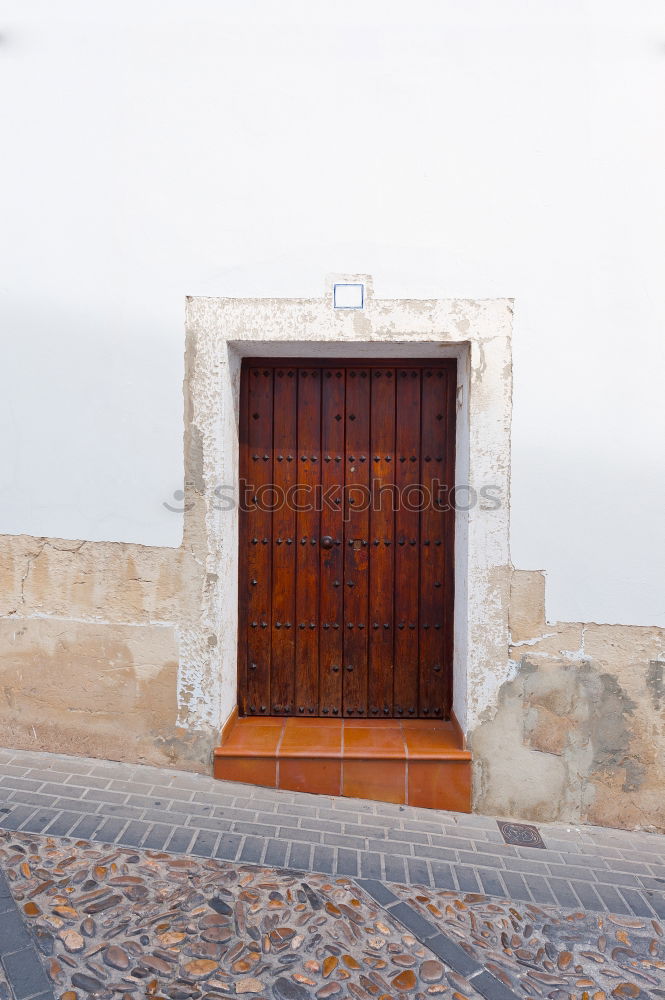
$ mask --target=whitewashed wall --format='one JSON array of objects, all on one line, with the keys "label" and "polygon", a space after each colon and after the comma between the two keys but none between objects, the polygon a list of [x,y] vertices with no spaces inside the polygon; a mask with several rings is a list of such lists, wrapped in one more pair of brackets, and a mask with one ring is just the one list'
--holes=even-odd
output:
[{"label": "whitewashed wall", "polygon": [[161,506],[181,486],[184,294],[317,296],[329,271],[373,272],[377,297],[515,296],[512,556],[517,567],[546,569],[550,619],[664,625],[665,365],[665,13],[656,0],[482,0],[394,3],[372,0],[328,4],[234,0],[119,0],[101,5],[79,0],[7,0],[0,29],[0,86],[2,93],[0,316],[2,345],[0,532],[178,545],[181,519]]}]

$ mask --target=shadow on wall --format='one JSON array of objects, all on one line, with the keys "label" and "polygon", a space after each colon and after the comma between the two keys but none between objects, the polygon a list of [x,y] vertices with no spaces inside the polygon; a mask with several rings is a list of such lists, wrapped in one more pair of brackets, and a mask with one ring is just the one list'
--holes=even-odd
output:
[{"label": "shadow on wall", "polygon": [[475,808],[482,813],[511,815],[541,821],[588,822],[606,826],[665,831],[665,628],[546,622],[544,600],[545,580],[541,572],[514,571],[511,588],[511,636],[510,657],[515,676],[501,687],[496,708],[474,731],[470,740],[474,756]]}]

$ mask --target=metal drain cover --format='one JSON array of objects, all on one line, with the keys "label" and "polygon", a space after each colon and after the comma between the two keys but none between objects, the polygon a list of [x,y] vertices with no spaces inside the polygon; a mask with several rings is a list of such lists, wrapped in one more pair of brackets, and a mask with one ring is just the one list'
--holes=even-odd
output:
[{"label": "metal drain cover", "polygon": [[497,821],[497,824],[506,844],[518,846],[545,849],[545,845],[538,830],[535,826],[526,824]]}]

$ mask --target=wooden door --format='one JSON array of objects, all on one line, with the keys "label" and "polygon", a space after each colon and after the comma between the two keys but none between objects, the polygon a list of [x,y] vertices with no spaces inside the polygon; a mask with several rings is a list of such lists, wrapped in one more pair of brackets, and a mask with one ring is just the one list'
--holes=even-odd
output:
[{"label": "wooden door", "polygon": [[454,567],[454,513],[451,493],[454,483],[456,361],[371,361],[247,359],[242,366],[240,420],[240,545],[239,708],[243,715],[448,719],[452,689]]}]

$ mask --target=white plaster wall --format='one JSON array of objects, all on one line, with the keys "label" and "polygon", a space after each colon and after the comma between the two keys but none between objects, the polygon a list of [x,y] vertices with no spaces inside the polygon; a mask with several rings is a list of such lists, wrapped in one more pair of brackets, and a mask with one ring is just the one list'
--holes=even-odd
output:
[{"label": "white plaster wall", "polygon": [[517,566],[548,570],[548,615],[554,619],[665,625],[662,579],[665,467],[663,398],[665,231],[665,17],[660,0],[540,0],[417,0],[407,5],[376,0],[342,0],[334,4],[228,0],[120,0],[103,5],[76,0],[6,0],[0,29],[0,88],[11,97],[2,110],[0,297],[2,347],[0,532],[178,545],[182,520],[162,506],[181,487],[184,294],[318,296],[330,270],[371,271],[379,297],[515,296],[512,557]]}]

